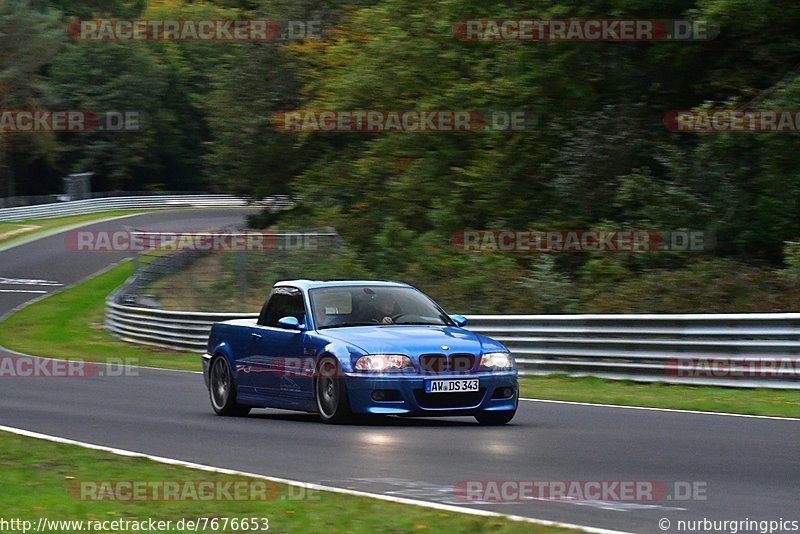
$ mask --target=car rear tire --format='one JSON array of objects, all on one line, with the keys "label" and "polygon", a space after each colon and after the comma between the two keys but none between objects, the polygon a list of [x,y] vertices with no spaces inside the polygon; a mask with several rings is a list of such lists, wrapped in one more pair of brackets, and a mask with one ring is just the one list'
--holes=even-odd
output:
[{"label": "car rear tire", "polygon": [[516,410],[507,410],[505,411],[497,411],[483,412],[475,415],[475,419],[482,425],[495,426],[503,425],[511,421],[516,414]]},{"label": "car rear tire", "polygon": [[217,414],[223,416],[245,416],[251,411],[251,406],[242,405],[236,402],[237,393],[231,370],[226,358],[222,356],[218,356],[211,363],[209,371],[209,393],[212,407]]},{"label": "car rear tire", "polygon": [[354,418],[350,405],[345,384],[341,377],[341,369],[337,361],[333,358],[327,357],[320,360],[317,369],[315,380],[315,396],[318,412],[323,422],[333,424],[344,424],[352,422]]}]

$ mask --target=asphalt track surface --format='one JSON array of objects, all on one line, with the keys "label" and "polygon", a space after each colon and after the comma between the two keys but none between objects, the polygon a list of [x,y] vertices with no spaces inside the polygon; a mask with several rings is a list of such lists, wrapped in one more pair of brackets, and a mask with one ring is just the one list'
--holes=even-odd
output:
[{"label": "asphalt track surface", "polygon": [[[137,376],[94,376],[90,378],[0,378],[0,424],[105,446],[276,477],[594,527],[635,532],[663,532],[657,524],[662,517],[671,520],[670,532],[677,532],[677,520],[800,520],[800,421],[522,401],[516,418],[506,427],[480,427],[470,418],[422,419],[395,419],[350,426],[323,425],[314,415],[273,410],[255,410],[247,418],[224,418],[213,415],[200,374],[137,368]],[[453,487],[460,482],[490,480],[587,481],[654,481],[672,495],[675,483],[699,483],[705,494],[690,500],[660,499],[655,502],[576,501],[562,502],[533,500],[478,504],[465,502],[454,496]],[[68,286],[120,260],[125,254],[81,254],[65,250],[62,234],[0,252],[0,278],[49,280]],[[107,230],[130,224],[140,229],[189,230],[226,226],[241,220],[242,210],[155,212],[127,219],[90,225]],[[0,293],[0,315],[41,294]],[[60,286],[30,286],[5,284],[0,289],[16,288],[54,291]]]}]

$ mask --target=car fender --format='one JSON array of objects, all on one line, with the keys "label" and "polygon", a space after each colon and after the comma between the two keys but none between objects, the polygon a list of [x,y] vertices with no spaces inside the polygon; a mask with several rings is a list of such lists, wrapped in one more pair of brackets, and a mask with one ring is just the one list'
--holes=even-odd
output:
[{"label": "car fender", "polygon": [[214,346],[208,353],[213,357],[217,355],[223,355],[227,359],[229,364],[233,369],[234,363],[234,353],[233,349],[231,345],[228,341],[222,341]]},{"label": "car fender", "polygon": [[478,334],[474,334],[477,338],[481,346],[483,352],[512,352],[501,343],[489,337]]},{"label": "car fender", "polygon": [[353,371],[353,359],[366,354],[365,351],[351,344],[344,343],[340,341],[332,341],[323,347],[318,353],[320,358],[323,356],[331,356],[337,359],[344,373]]},{"label": "car fender", "polygon": [[[235,369],[233,357],[233,351],[229,343],[225,342],[221,342],[214,345],[209,344],[207,351],[203,356],[202,360],[203,376],[206,387],[209,387],[209,380],[210,366],[211,362],[215,356],[220,355],[226,358],[231,369]],[[233,379],[235,383],[235,373],[233,373]]]}]

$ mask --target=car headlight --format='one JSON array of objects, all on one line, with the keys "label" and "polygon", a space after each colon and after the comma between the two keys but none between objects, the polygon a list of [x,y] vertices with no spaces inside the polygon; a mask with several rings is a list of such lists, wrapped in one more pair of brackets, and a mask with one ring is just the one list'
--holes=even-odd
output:
[{"label": "car headlight", "polygon": [[480,365],[481,367],[491,369],[511,369],[514,365],[513,359],[510,353],[503,352],[484,353],[481,358]]},{"label": "car headlight", "polygon": [[377,354],[373,355],[366,355],[359,358],[355,364],[355,369],[359,371],[366,371],[379,372],[391,370],[397,370],[412,367],[414,366],[408,356],[397,354]]}]

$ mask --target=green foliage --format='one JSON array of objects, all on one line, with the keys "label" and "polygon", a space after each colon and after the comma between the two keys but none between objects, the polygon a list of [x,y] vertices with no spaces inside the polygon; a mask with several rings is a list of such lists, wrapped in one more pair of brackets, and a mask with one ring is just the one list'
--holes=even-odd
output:
[{"label": "green foliage", "polygon": [[136,190],[138,185],[134,178],[137,173],[160,171],[160,161],[150,156],[161,151],[163,143],[175,138],[167,127],[172,111],[163,109],[162,102],[167,98],[170,70],[146,47],[114,42],[103,43],[81,42],[71,45],[59,55],[59,61],[52,66],[52,78],[60,94],[65,95],[59,107],[66,109],[112,110],[140,112],[147,110],[148,121],[142,123],[143,130],[136,132],[95,131],[69,135],[81,139],[81,143],[68,143],[70,168],[76,170],[92,170],[105,177],[112,188],[123,190]]},{"label": "green foliage", "polygon": [[796,277],[800,277],[800,242],[796,241],[792,241],[790,242],[786,242],[784,248],[784,256],[789,272]]},{"label": "green foliage", "polygon": [[[324,145],[316,162],[295,181],[296,190],[315,210],[314,224],[335,226],[363,257],[391,272],[386,258],[422,258],[429,271],[447,255],[416,246],[413,241],[466,228],[640,228],[661,231],[688,228],[704,231],[717,242],[712,254],[751,263],[763,260],[780,265],[782,242],[796,235],[800,200],[798,161],[792,134],[672,134],[661,124],[665,111],[699,106],[730,107],[758,98],[753,105],[771,109],[795,109],[800,100],[792,67],[800,57],[800,43],[786,22],[786,13],[798,13],[797,3],[781,2],[764,10],[736,1],[651,3],[609,2],[543,2],[531,5],[440,2],[433,5],[400,0],[388,0],[353,12],[342,20],[336,40],[305,55],[316,68],[307,86],[311,97],[308,107],[319,109],[521,109],[538,115],[537,125],[524,131],[465,134],[387,134],[328,140],[323,133],[302,141]],[[752,282],[735,271],[749,268],[758,288],[778,284],[772,266],[752,267],[731,262],[695,262],[695,258],[673,254],[653,254],[622,259],[580,255],[567,258],[505,257],[520,272],[509,285],[530,289],[538,298],[527,299],[530,310],[567,312],[583,305],[612,309],[596,302],[611,284],[629,288],[632,297],[618,307],[643,309],[710,308],[701,298],[669,303],[684,292],[665,283],[663,300],[653,301],[634,281],[695,275],[712,283],[694,294],[714,297],[711,307],[751,309],[767,306],[796,309],[798,301],[770,291],[771,305],[738,296],[756,294],[735,285]],[[721,38],[704,44],[468,43],[454,41],[449,23],[468,17],[530,16],[534,18],[604,16],[611,12],[617,17],[705,18],[721,26]],[[728,289],[713,284],[722,279],[733,286]],[[461,268],[456,277],[468,277],[468,269]]]},{"label": "green foliage", "polygon": [[[56,190],[53,175],[74,170],[94,170],[99,187],[134,189],[208,189],[257,196],[292,192],[302,200],[292,211],[253,218],[254,225],[333,226],[343,236],[357,272],[364,265],[372,277],[408,279],[465,310],[572,311],[615,307],[599,300],[610,291],[624,308],[663,309],[703,305],[670,285],[694,276],[711,283],[696,294],[710,296],[720,308],[797,308],[797,302],[768,291],[774,285],[793,295],[795,279],[777,270],[795,261],[783,243],[796,238],[800,219],[800,167],[795,134],[675,134],[662,121],[667,111],[696,108],[793,109],[800,107],[800,38],[794,28],[800,14],[797,1],[749,2],[738,0],[552,0],[495,2],[454,0],[275,1],[239,0],[144,2],[133,0],[98,2],[7,0],[0,13],[0,91],[4,107],[46,105],[92,109],[140,109],[148,114],[147,128],[138,133],[0,137],[0,191],[50,192]],[[460,254],[449,247],[447,236],[463,229],[694,229],[714,237],[716,248],[702,257],[664,253],[616,257],[582,254],[563,256]],[[698,18],[720,26],[718,37],[699,43],[467,42],[453,38],[453,23],[466,18]],[[112,17],[320,20],[324,38],[297,41],[216,43],[163,42],[125,43],[66,41],[64,25],[75,18]],[[271,122],[275,112],[296,109],[459,110],[522,111],[534,118],[524,130],[447,133],[281,133]],[[763,285],[772,302],[746,303],[747,284]]]},{"label": "green foliage", "polygon": [[[51,88],[43,72],[56,53],[65,35],[59,32],[58,13],[50,9],[33,7],[28,0],[4,0],[0,5],[0,109],[23,109],[38,108],[51,94]],[[19,193],[17,185],[21,180],[16,174],[31,169],[37,160],[50,164],[54,162],[53,154],[56,148],[53,135],[48,133],[35,136],[0,130],[0,194],[10,196]]]},{"label": "green foliage", "polygon": [[634,278],[628,278],[604,287],[595,293],[587,295],[582,308],[588,313],[721,313],[778,312],[789,310],[797,310],[800,306],[800,284],[793,278],[778,270],[743,264],[729,260],[699,260],[679,270],[656,269],[647,271]]}]

